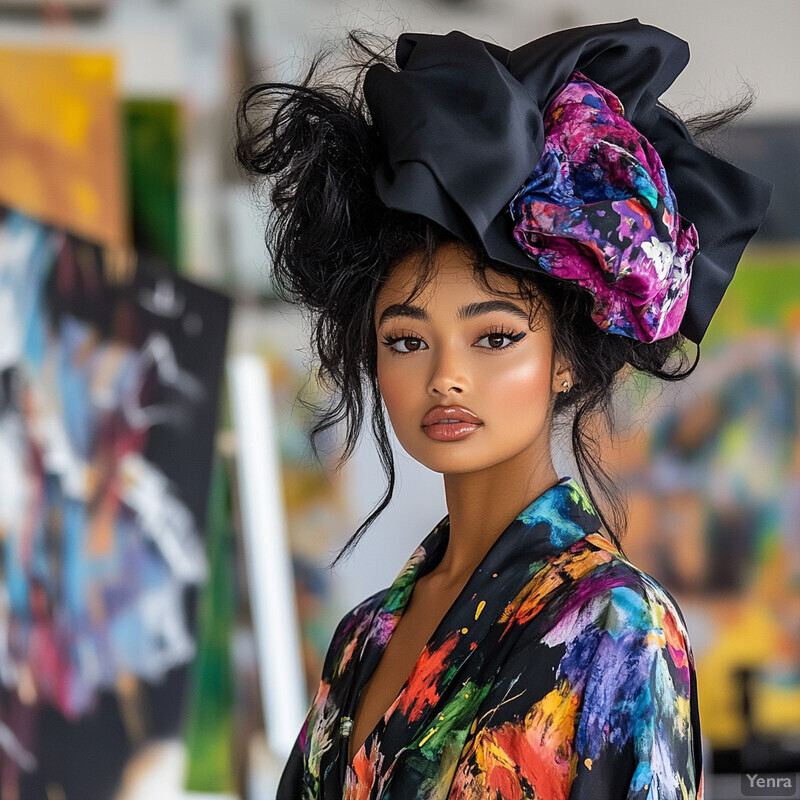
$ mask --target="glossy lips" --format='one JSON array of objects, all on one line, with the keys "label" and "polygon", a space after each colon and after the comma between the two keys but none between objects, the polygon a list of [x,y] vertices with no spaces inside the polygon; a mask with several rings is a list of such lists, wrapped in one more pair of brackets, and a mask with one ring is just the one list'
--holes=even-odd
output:
[{"label": "glossy lips", "polygon": [[436,406],[428,411],[423,418],[421,425],[424,432],[429,438],[438,441],[452,441],[462,439],[470,435],[482,425],[482,421],[474,414],[465,408],[458,406]]}]

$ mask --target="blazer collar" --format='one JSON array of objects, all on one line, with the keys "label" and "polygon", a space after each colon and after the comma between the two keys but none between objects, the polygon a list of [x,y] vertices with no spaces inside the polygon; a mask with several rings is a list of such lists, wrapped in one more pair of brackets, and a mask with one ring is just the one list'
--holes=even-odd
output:
[{"label": "blazer collar", "polygon": [[[466,586],[471,589],[474,579],[483,580],[498,568],[510,569],[513,564],[526,563],[529,576],[535,571],[538,560],[547,555],[554,555],[568,548],[581,538],[600,530],[600,520],[585,490],[571,476],[565,476],[526,506],[497,538]],[[446,550],[449,539],[449,516],[445,516],[416,549],[384,596],[377,617],[383,615],[382,626],[373,626],[372,632],[384,645],[393,626],[386,616],[397,621],[408,603],[416,581],[438,565]]]}]

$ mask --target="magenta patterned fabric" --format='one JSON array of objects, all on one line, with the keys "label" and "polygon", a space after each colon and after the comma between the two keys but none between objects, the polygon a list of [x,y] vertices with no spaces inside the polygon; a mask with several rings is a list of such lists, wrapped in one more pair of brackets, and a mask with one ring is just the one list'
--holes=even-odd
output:
[{"label": "magenta patterned fabric", "polygon": [[659,155],[647,139],[625,119],[623,105],[613,93],[576,71],[553,99],[544,115],[545,146],[539,163],[510,204],[516,242],[548,274],[578,282],[595,296],[592,318],[601,329],[650,342],[677,332],[686,309],[691,273],[691,261],[698,248],[696,227],[680,216]]}]

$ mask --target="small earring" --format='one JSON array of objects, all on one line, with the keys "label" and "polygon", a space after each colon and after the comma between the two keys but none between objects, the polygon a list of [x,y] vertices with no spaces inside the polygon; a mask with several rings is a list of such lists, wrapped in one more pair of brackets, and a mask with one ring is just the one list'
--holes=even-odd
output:
[{"label": "small earring", "polygon": [[565,379],[562,383],[562,387],[564,387],[562,391],[562,393],[564,393],[568,392],[570,388],[570,383],[566,380]]}]

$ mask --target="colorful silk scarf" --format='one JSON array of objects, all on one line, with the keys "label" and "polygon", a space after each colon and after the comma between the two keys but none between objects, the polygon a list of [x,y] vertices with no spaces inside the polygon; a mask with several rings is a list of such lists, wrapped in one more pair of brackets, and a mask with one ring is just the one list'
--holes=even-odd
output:
[{"label": "colorful silk scarf", "polygon": [[576,71],[553,99],[544,117],[545,143],[539,164],[510,205],[516,241],[541,269],[554,276],[575,281],[588,290],[595,299],[591,316],[600,329],[649,342],[677,333],[686,310],[690,281],[690,262],[698,248],[696,228],[681,218],[661,160],[652,144],[625,119],[622,104],[614,94]]}]

